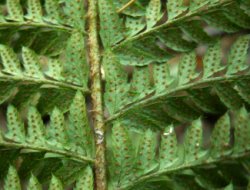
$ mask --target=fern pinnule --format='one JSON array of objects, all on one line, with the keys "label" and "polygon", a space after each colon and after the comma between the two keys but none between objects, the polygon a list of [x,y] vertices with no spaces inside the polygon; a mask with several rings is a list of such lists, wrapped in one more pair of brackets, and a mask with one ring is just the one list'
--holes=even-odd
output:
[{"label": "fern pinnule", "polygon": [[[69,125],[66,130],[65,122],[67,122],[66,117],[58,108],[54,109],[50,117],[51,121],[48,127],[46,125],[43,121],[41,115],[35,107],[31,106],[29,107],[27,117],[27,131],[24,127],[24,122],[20,115],[18,111],[14,106],[10,105],[8,106],[7,117],[7,127],[8,131],[5,135],[3,131],[3,141],[0,142],[2,146],[10,147],[14,147],[22,149],[29,149],[35,151],[52,153],[78,160],[85,162],[92,162],[93,143],[92,138],[92,131],[88,125],[88,121],[86,113],[84,100],[82,96],[80,90],[73,101],[69,115]],[[79,105],[79,100],[82,105],[81,109],[77,109],[75,104]],[[82,142],[83,138],[85,140]]]},{"label": "fern pinnule", "polygon": [[[131,127],[125,130],[127,131],[126,141],[123,142],[125,147],[130,146],[130,150],[135,148],[136,152],[125,153],[118,155],[124,159],[127,157],[135,159],[126,160],[130,163],[126,164],[131,168],[131,172],[125,173],[128,176],[134,174],[133,180],[125,181],[126,177],[121,178],[125,180],[121,180],[113,177],[112,180],[117,180],[115,184],[113,181],[114,189],[132,189],[138,185],[138,183],[145,188],[147,181],[150,182],[160,180],[158,176],[164,176],[167,174],[168,178],[174,180],[175,176],[192,170],[195,172],[197,167],[201,170],[208,171],[215,166],[216,163],[225,164],[230,161],[238,164],[237,159],[246,159],[249,154],[249,146],[242,144],[242,137],[246,140],[249,138],[249,125],[247,121],[250,115],[249,114],[244,107],[243,107],[236,111],[228,112],[218,119],[210,136],[210,144],[205,144],[205,136],[203,135],[205,127],[204,121],[200,118],[199,118],[188,124],[188,126],[183,138],[183,142],[177,139],[176,133],[172,125],[166,127],[164,131],[161,132],[161,142],[156,151],[154,145],[157,141],[155,137],[154,139],[155,143],[151,144],[147,144],[151,141],[142,137],[142,145],[146,147],[150,146],[154,146],[149,148],[154,152],[149,154],[151,156],[155,155],[153,159],[158,160],[158,164],[152,162],[147,165],[139,165],[133,160],[147,159],[148,162],[149,157],[141,153],[144,149],[136,143],[129,145],[131,142],[131,137],[136,134],[139,135],[138,129]],[[119,134],[118,130],[113,130],[112,134],[112,138],[117,138]],[[118,152],[112,145],[110,148],[114,155]],[[150,129],[142,130],[143,136],[148,134]],[[116,125],[124,125],[121,120],[116,121]],[[117,170],[124,168],[122,165],[117,165]],[[201,184],[197,181],[198,185],[201,189],[204,184]],[[151,132],[154,137],[157,133],[158,132]],[[115,171],[111,169],[111,177]],[[228,171],[221,169],[222,174],[223,173]],[[234,141],[232,141],[232,135],[234,135]],[[233,132],[231,127],[235,127]],[[154,169],[149,171],[152,166]],[[159,155],[154,153],[159,152]],[[245,169],[242,173],[246,172]]]},{"label": "fern pinnule", "polygon": [[[117,114],[113,114],[113,119],[122,115],[126,118],[133,120],[132,116],[136,111],[139,116],[138,109],[141,110],[140,106],[142,105],[144,110],[149,107],[151,111],[158,113],[160,115],[167,111],[169,116],[176,120],[181,121],[181,115],[176,112],[174,107],[181,108],[178,103],[183,102],[182,107],[182,113],[184,113],[184,107],[186,107],[190,121],[196,117],[202,112],[215,114],[219,112],[222,113],[226,106],[231,109],[240,107],[248,102],[247,92],[246,88],[245,91],[241,86],[248,86],[249,76],[248,70],[249,66],[247,61],[249,44],[249,35],[243,35],[237,39],[228,54],[228,61],[227,65],[222,64],[222,53],[219,41],[209,46],[203,58],[203,67],[201,71],[197,71],[197,62],[195,52],[185,53],[178,64],[178,73],[169,75],[165,67],[169,67],[168,63],[159,65],[153,64],[152,67],[159,70],[155,74],[159,76],[150,75],[150,67],[136,67],[133,72],[133,79],[129,83],[124,80],[123,85],[130,86],[129,90],[119,95],[119,91],[112,91],[111,93],[107,90],[107,97],[113,97],[108,94],[114,94],[124,100],[124,108],[121,104],[117,110]],[[134,78],[140,73],[146,73],[141,76],[140,83]],[[160,81],[156,78],[161,75],[158,73],[162,73],[165,79]],[[117,72],[125,72],[121,67]],[[161,104],[166,105],[165,108],[159,108]],[[157,81],[152,85],[149,80]],[[131,101],[137,102],[130,107]],[[186,99],[187,99],[192,101],[188,103]],[[111,86],[106,86],[109,88],[114,88]],[[212,97],[213,101],[208,100]],[[152,110],[158,106],[158,109]],[[137,85],[139,87],[132,88]],[[143,113],[141,113],[141,117],[143,117]],[[190,113],[194,113],[193,117]],[[229,93],[232,97],[228,96]],[[129,96],[122,94],[128,94]]]}]

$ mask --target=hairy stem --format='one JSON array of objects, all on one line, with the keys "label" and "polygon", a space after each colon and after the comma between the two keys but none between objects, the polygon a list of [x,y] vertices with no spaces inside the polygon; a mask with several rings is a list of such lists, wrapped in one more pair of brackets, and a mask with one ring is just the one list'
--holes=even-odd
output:
[{"label": "hairy stem", "polygon": [[92,81],[91,90],[91,95],[93,107],[93,118],[95,134],[96,153],[95,156],[95,176],[96,190],[106,190],[107,183],[106,180],[106,167],[105,152],[104,129],[103,107],[102,96],[102,88],[101,79],[100,66],[101,68],[100,61],[100,56],[98,39],[97,22],[97,0],[89,0],[88,3],[89,3],[88,14],[89,29],[88,33],[89,33],[88,43],[89,53],[89,57],[91,68],[91,77]]}]

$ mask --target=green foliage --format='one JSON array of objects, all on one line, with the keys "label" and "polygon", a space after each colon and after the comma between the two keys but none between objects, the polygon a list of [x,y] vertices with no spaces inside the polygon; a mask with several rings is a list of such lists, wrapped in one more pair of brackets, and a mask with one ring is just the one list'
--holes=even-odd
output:
[{"label": "green foliage", "polygon": [[[241,160],[237,161],[238,156],[247,158],[249,154],[249,145],[242,145],[242,134],[245,138],[249,138],[249,130],[250,126],[248,122],[250,115],[244,107],[236,111],[224,114],[216,123],[209,138],[209,144],[205,143],[205,139],[209,137],[204,137],[205,124],[203,119],[199,118],[186,125],[187,127],[183,141],[178,140],[177,137],[180,138],[180,134],[177,133],[172,125],[166,127],[161,133],[161,145],[155,146],[157,132],[148,129],[142,130],[135,129],[131,122],[131,126],[123,127],[121,121],[113,122],[112,134],[111,135],[113,140],[109,147],[109,151],[112,152],[115,158],[111,160],[110,167],[110,179],[114,189],[130,189],[136,185],[145,187],[143,189],[147,189],[147,182],[175,180],[178,175],[189,175],[195,177],[193,182],[200,189],[207,188],[202,181],[198,181],[196,177],[206,177],[196,172],[196,169],[209,172],[213,168],[220,169],[220,165],[229,162],[232,164],[238,164],[241,168]],[[227,166],[221,168],[224,180],[229,184],[231,180],[235,180],[232,176],[227,178]],[[250,174],[245,170],[241,172],[243,181],[247,179],[245,175]],[[141,140],[137,144],[133,139],[134,136],[140,136]],[[210,181],[213,189],[216,188],[216,184]],[[234,135],[234,142],[229,138]],[[172,186],[165,189],[176,189]],[[221,187],[223,187],[223,181],[221,181]],[[231,130],[234,126],[234,131]]]},{"label": "green foliage", "polygon": [[[216,42],[208,47],[204,56],[202,64],[203,67],[201,71],[197,71],[197,55],[194,51],[182,55],[178,64],[178,72],[175,74],[169,63],[161,64],[154,64],[148,67],[135,67],[133,74],[133,78],[128,84],[126,73],[116,60],[117,66],[111,66],[116,69],[113,72],[109,66],[112,62],[106,63],[107,72],[113,73],[107,79],[107,82],[112,81],[118,82],[110,82],[107,86],[106,99],[109,111],[116,117],[122,114],[132,118],[133,112],[130,116],[131,110],[141,110],[141,107],[150,109],[155,112],[167,112],[160,108],[153,110],[149,107],[156,101],[155,106],[164,104],[169,116],[177,120],[184,119],[185,116],[181,117],[182,114],[174,115],[172,113],[175,105],[182,100],[190,99],[195,105],[195,110],[199,112],[214,113],[218,112],[222,104],[229,108],[238,108],[248,101],[243,101],[248,99],[244,93],[238,93],[239,86],[249,82],[249,75],[248,68],[249,68],[247,52],[248,52],[249,35],[244,35],[239,37],[231,48],[228,57],[228,65],[222,64],[221,41]],[[194,119],[191,115],[192,111],[188,111],[187,120]],[[114,113],[124,108],[124,112],[114,115]],[[211,97],[214,99],[212,104],[215,104],[216,110],[211,105]],[[193,110],[190,106],[186,104],[187,110]],[[120,82],[116,79],[119,74]],[[135,105],[130,103],[135,101]],[[116,104],[117,100],[121,100]],[[171,101],[171,105],[167,102]],[[115,59],[114,54],[112,59]],[[111,54],[105,55],[110,56]]]},{"label": "green foliage", "polygon": [[[61,190],[70,188],[76,190],[94,190],[98,185],[98,174],[107,171],[108,190],[166,190],[245,189],[250,187],[249,157],[250,149],[250,96],[249,53],[250,5],[248,0],[86,0],[1,0],[0,5],[0,189],[10,190],[33,189]],[[105,150],[106,168],[98,168],[100,146]],[[102,76],[99,81],[93,80],[99,77],[95,70],[98,66]],[[95,4],[98,12],[91,12],[91,3]],[[105,126],[104,138],[98,129]],[[97,16],[98,23],[92,23],[91,18]],[[90,25],[96,25],[97,37]],[[103,112],[96,110],[96,105],[102,107]],[[89,44],[95,41],[96,37],[99,44]],[[97,94],[90,92],[89,85]],[[101,123],[100,118],[104,118],[105,122]],[[94,51],[90,51],[90,47],[95,47]],[[102,141],[106,147],[102,147]]]},{"label": "green foliage", "polygon": [[[84,189],[89,190],[93,190],[93,177],[92,170],[87,166],[86,168],[81,170],[81,171],[76,178],[74,182],[76,183],[75,187],[74,188],[75,190]],[[16,169],[12,166],[10,166],[4,183],[4,189],[19,190],[21,190],[21,186],[19,177]],[[54,175],[52,175],[49,185],[49,190],[60,190],[64,189],[64,186],[62,182],[59,178]],[[27,189],[37,190],[42,189],[42,186],[36,177],[32,174],[29,180]]]},{"label": "green foliage", "polygon": [[[109,128],[106,136],[109,174],[109,189],[159,190],[164,189],[229,189],[246,188],[249,178],[249,149],[247,145],[242,142],[248,142],[249,116],[249,32],[244,29],[249,29],[249,4],[244,1],[235,1],[231,0],[219,1],[196,0],[188,1],[154,1],[138,1],[109,1],[112,9],[99,4],[99,9],[109,10],[108,16],[105,12],[100,11],[101,24],[100,29],[101,39],[104,46],[102,64],[104,68],[106,81],[104,99],[106,108],[109,113],[106,122]],[[224,51],[225,41],[231,37],[233,41],[232,45]],[[105,33],[120,38],[113,41],[101,34]],[[214,117],[217,121],[208,121]],[[114,21],[112,25],[106,23]]]},{"label": "green foliage", "polygon": [[[18,111],[14,106],[10,105],[8,106],[7,117],[7,128],[8,130],[6,134],[2,133],[4,138],[1,142],[1,146],[14,146],[18,148],[25,149],[30,149],[30,151],[42,151],[49,152],[64,156],[69,156],[73,159],[79,159],[83,161],[90,161],[93,153],[93,142],[92,131],[89,126],[87,116],[86,114],[85,101],[80,91],[79,90],[76,94],[71,106],[68,118],[64,115],[59,109],[55,107],[50,116],[50,123],[48,124],[44,123],[40,114],[36,108],[32,106],[28,108],[27,119],[27,125],[24,129],[24,122],[20,115]],[[76,107],[76,105],[79,106],[81,103],[81,107]],[[66,123],[69,123],[66,128]]]}]

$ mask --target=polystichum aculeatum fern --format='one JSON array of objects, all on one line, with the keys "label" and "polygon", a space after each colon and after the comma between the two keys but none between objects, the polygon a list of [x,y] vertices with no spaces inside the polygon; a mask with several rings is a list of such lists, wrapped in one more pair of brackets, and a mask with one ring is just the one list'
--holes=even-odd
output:
[{"label": "polystichum aculeatum fern", "polygon": [[249,0],[69,0],[0,0],[0,164],[0,189],[8,190],[35,189],[59,190],[63,189],[86,190],[149,190],[224,189],[229,190],[250,188],[250,164],[249,160],[250,124],[249,106],[250,102],[249,53],[250,5]]}]

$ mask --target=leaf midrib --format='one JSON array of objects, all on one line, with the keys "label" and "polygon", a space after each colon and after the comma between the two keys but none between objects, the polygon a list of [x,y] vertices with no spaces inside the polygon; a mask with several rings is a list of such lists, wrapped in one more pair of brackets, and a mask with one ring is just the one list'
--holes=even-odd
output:
[{"label": "leaf midrib", "polygon": [[[166,97],[171,97],[171,94],[178,93],[176,92],[194,88],[195,86],[204,85],[207,83],[219,82],[223,81],[227,81],[227,82],[235,80],[240,80],[241,78],[246,79],[246,78],[250,78],[250,74],[248,73],[245,75],[226,76],[210,78],[206,79],[202,79],[196,82],[195,82],[181,86],[172,89],[167,92],[155,95],[147,99],[139,100],[136,102],[131,102],[131,103],[126,105],[115,114],[105,120],[106,123],[110,123],[118,118],[122,117],[124,115],[129,112],[129,111],[139,107],[145,107],[151,103],[154,102],[156,102],[157,99],[160,99]],[[207,86],[211,86],[208,84],[207,84]],[[204,87],[206,86],[201,86]]]},{"label": "leaf midrib", "polygon": [[171,27],[175,25],[177,23],[190,18],[191,17],[193,17],[202,13],[202,14],[213,11],[212,9],[216,9],[217,7],[226,6],[230,5],[230,4],[234,3],[234,0],[226,0],[223,2],[221,2],[213,6],[208,6],[204,9],[205,8],[201,8],[193,12],[189,12],[185,15],[170,21],[168,21],[165,23],[158,26],[153,27],[152,29],[146,30],[130,38],[125,39],[112,47],[111,49],[114,50],[123,46],[133,41],[139,40],[140,39],[155,32],[160,29],[165,28]]}]

